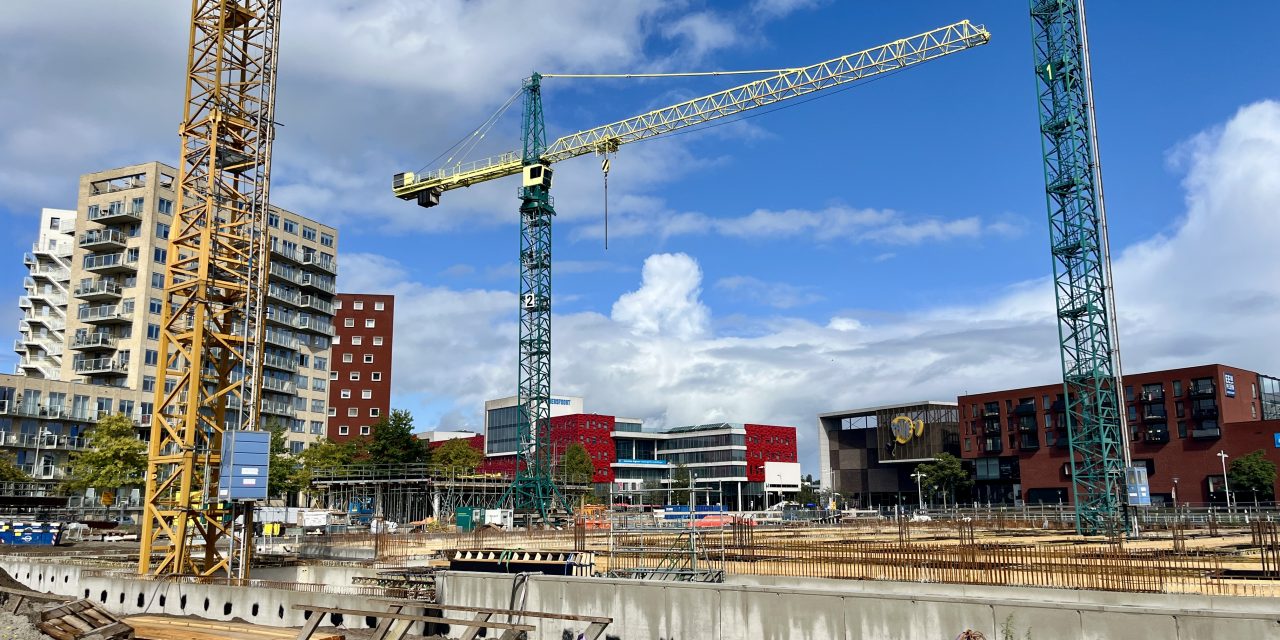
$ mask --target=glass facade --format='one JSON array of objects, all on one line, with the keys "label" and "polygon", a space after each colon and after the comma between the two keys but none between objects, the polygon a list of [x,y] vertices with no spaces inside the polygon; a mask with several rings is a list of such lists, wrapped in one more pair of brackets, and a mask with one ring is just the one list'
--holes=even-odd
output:
[{"label": "glass facade", "polygon": [[516,452],[518,448],[518,422],[519,416],[518,407],[509,407],[489,410],[486,437],[486,447],[489,453]]},{"label": "glass facade", "polygon": [[1268,376],[1259,375],[1259,381],[1262,419],[1267,420],[1275,420],[1280,419],[1280,379]]}]

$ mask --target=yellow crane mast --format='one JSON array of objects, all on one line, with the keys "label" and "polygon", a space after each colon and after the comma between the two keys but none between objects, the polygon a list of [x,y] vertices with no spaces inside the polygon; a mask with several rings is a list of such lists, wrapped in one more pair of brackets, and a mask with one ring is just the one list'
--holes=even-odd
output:
[{"label": "yellow crane mast", "polygon": [[[212,575],[233,570],[224,550],[234,531],[232,514],[219,501],[219,474],[224,430],[254,430],[258,422],[264,279],[267,263],[266,228],[280,12],[280,0],[193,0],[184,115],[180,128],[181,152],[177,211],[172,225],[159,350],[163,355],[151,427],[139,573]],[[202,553],[192,554],[195,544],[202,546]]]}]

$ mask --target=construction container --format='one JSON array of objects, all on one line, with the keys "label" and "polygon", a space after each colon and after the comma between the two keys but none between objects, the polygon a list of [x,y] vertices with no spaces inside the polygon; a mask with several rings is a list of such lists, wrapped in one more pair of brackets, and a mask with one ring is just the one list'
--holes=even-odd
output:
[{"label": "construction container", "polygon": [[455,523],[460,531],[472,531],[477,524],[474,520],[475,510],[473,507],[466,507],[458,507],[455,511]]}]

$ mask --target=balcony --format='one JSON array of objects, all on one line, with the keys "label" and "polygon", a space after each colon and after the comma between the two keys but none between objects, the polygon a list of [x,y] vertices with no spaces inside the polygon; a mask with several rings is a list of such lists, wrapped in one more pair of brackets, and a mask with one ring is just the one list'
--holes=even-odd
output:
[{"label": "balcony", "polygon": [[1057,399],[1051,405],[1050,411],[1053,413],[1064,414],[1066,410],[1065,400]]},{"label": "balcony", "polygon": [[59,282],[66,282],[70,277],[70,270],[60,267],[40,266],[38,265],[29,271],[29,275],[36,278],[41,278]]},{"label": "balcony", "polygon": [[1140,394],[1140,401],[1144,403],[1155,404],[1163,404],[1166,397],[1162,389],[1158,391],[1145,391]]},{"label": "balcony", "polygon": [[332,302],[327,301],[312,295],[302,295],[300,301],[300,306],[318,311],[327,315],[333,315],[335,310]]},{"label": "balcony", "polygon": [[288,304],[294,306],[299,306],[301,301],[299,293],[295,291],[289,291],[277,286],[272,285],[268,287],[268,297]]},{"label": "balcony", "polygon": [[1219,409],[1216,407],[1198,408],[1194,408],[1192,411],[1192,417],[1197,420],[1206,419],[1216,419],[1219,415]]},{"label": "balcony", "polygon": [[262,381],[262,388],[283,394],[292,395],[296,394],[296,387],[295,383],[291,381],[287,381],[275,378],[264,377]]},{"label": "balcony", "polygon": [[1155,425],[1148,426],[1143,437],[1143,441],[1148,444],[1165,444],[1169,442],[1169,434],[1166,426],[1162,424],[1157,429]]},{"label": "balcony", "polygon": [[1142,413],[1142,418],[1144,422],[1148,422],[1157,421],[1162,422],[1167,421],[1168,416],[1167,411],[1164,405],[1156,405],[1152,406],[1146,406]]},{"label": "balcony", "polygon": [[267,400],[261,401],[261,413],[266,414],[284,416],[292,418],[296,416],[296,410],[291,402],[279,402]]},{"label": "balcony", "polygon": [[72,256],[73,252],[73,248],[69,242],[55,242],[51,245],[42,246],[38,243],[32,244],[32,251],[35,256],[51,256],[57,258],[68,258]]},{"label": "balcony", "polygon": [[1221,431],[1220,427],[1215,426],[1192,429],[1191,433],[1191,439],[1206,440],[1217,439],[1221,437]]},{"label": "balcony", "polygon": [[82,451],[91,447],[91,443],[88,438],[51,434],[45,434],[42,438],[39,434],[23,433],[0,432],[0,446],[9,447],[35,448],[55,450]]},{"label": "balcony", "polygon": [[1215,397],[1216,393],[1216,386],[1212,383],[1202,383],[1189,386],[1188,393],[1191,398],[1208,398]]},{"label": "balcony", "polygon": [[293,372],[297,373],[298,367],[298,362],[297,358],[277,355],[268,353],[264,355],[263,363],[266,367]]},{"label": "balcony", "polygon": [[55,377],[59,368],[59,363],[49,358],[40,356],[28,356],[19,358],[18,368],[25,372],[36,372],[40,375],[37,377],[51,378]]},{"label": "balcony", "polygon": [[1037,434],[1033,433],[1023,434],[1019,440],[1019,449],[1023,451],[1031,451],[1038,450],[1040,446],[1039,440]]},{"label": "balcony", "polygon": [[292,249],[284,247],[281,243],[277,242],[273,239],[271,243],[271,247],[270,252],[273,259],[278,257],[283,259],[296,265],[302,265],[302,257],[300,253],[296,248]]},{"label": "balcony", "polygon": [[81,333],[74,336],[70,348],[74,350],[86,351],[97,350],[115,350],[117,343],[117,338],[110,334],[98,332],[91,332],[87,333]]},{"label": "balcony", "polygon": [[130,223],[140,223],[142,219],[141,212],[126,211],[123,200],[109,203],[105,206],[91,205],[87,213],[87,219],[92,222],[97,222],[105,225],[109,224]]},{"label": "balcony", "polygon": [[27,297],[30,302],[40,301],[49,306],[58,307],[66,306],[67,302],[67,296],[63,292],[34,290],[29,293]]},{"label": "balcony", "polygon": [[988,421],[983,424],[983,434],[989,436],[999,436],[1002,432],[1001,426],[998,422]]},{"label": "balcony", "polygon": [[1034,415],[1036,412],[1036,406],[1034,402],[1030,403],[1024,403],[1017,405],[1014,409],[1014,415]]},{"label": "balcony", "polygon": [[264,340],[268,343],[288,349],[296,350],[300,347],[297,339],[286,335],[277,331],[269,330],[264,333]]},{"label": "balcony", "polygon": [[331,275],[337,275],[337,267],[336,260],[327,256],[324,256],[317,252],[307,253],[303,255],[302,264],[305,266],[310,266],[318,268],[326,272]]},{"label": "balcony", "polygon": [[295,317],[292,326],[298,329],[333,336],[335,331],[334,326],[330,320],[299,315]]},{"label": "balcony", "polygon": [[121,296],[123,286],[115,280],[98,278],[78,285],[73,289],[73,296],[88,301],[103,301],[118,300]]},{"label": "balcony", "polygon": [[78,246],[83,249],[90,250],[124,250],[128,237],[117,229],[93,229],[81,234],[78,239]]},{"label": "balcony", "polygon": [[73,362],[73,369],[76,374],[83,375],[126,375],[128,367],[126,363],[122,363],[112,358],[94,358],[90,359],[80,359]]},{"label": "balcony", "polygon": [[133,314],[132,310],[124,310],[121,305],[102,305],[94,307],[83,308],[78,311],[78,319],[89,324],[109,324],[118,323],[127,324],[132,322]]},{"label": "balcony", "polygon": [[332,295],[336,294],[336,287],[332,277],[308,272],[303,272],[297,282],[301,286],[305,288],[314,289]]},{"label": "balcony", "polygon": [[21,319],[30,325],[37,324],[42,325],[53,331],[61,331],[65,330],[66,324],[64,319],[49,315],[31,315]]},{"label": "balcony", "polygon": [[999,417],[999,411],[998,407],[984,407],[982,413],[982,417]]},{"label": "balcony", "polygon": [[19,465],[21,470],[30,477],[40,480],[61,480],[66,478],[66,473],[63,468],[52,464],[44,465],[39,468],[34,464]]},{"label": "balcony", "polygon": [[1034,420],[1020,420],[1017,424],[1017,430],[1022,433],[1036,433],[1038,426]]},{"label": "balcony", "polygon": [[981,441],[980,446],[980,451],[983,453],[999,453],[1003,451],[1003,444],[1001,438],[986,438]]},{"label": "balcony", "polygon": [[120,253],[98,254],[92,254],[84,257],[83,264],[84,269],[91,272],[100,274],[137,273],[137,257],[129,257],[121,251]]}]

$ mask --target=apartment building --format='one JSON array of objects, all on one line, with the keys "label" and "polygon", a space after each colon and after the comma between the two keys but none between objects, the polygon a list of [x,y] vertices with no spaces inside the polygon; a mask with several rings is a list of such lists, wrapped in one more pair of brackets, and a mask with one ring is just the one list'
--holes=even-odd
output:
[{"label": "apartment building", "polygon": [[23,314],[19,326],[20,338],[14,342],[14,350],[20,356],[15,372],[32,378],[61,379],[62,365],[66,347],[67,301],[69,293],[76,217],[77,211],[45,208],[41,212],[39,231],[31,253],[24,254],[24,263],[28,271],[23,283],[25,293],[18,302]]},{"label": "apartment building", "polygon": [[370,435],[372,426],[390,411],[394,317],[394,295],[338,294],[335,303],[336,334],[333,340],[328,413],[328,436],[335,441]]},{"label": "apartment building", "polygon": [[[77,210],[70,215],[42,217],[41,243],[47,248],[27,258],[32,268],[58,276],[66,268],[70,291],[57,298],[57,286],[51,287],[49,299],[62,311],[24,320],[24,326],[62,331],[62,354],[55,368],[49,351],[36,352],[52,376],[20,361],[19,372],[32,377],[39,375],[137,391],[136,418],[145,425],[151,418],[161,356],[158,350],[169,238],[177,200],[176,183],[177,169],[156,161],[87,174],[80,178]],[[295,453],[324,435],[326,420],[336,272],[337,230],[275,207],[269,213],[270,249],[269,282],[267,294],[262,413],[264,422],[287,426],[289,445]],[[52,217],[59,217],[57,236],[52,233]],[[32,274],[33,283],[44,285]]]}]

